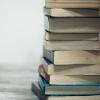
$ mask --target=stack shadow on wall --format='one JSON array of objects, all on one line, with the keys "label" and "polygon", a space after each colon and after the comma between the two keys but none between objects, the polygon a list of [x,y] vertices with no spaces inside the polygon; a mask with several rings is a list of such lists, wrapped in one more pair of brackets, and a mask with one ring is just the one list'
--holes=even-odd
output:
[{"label": "stack shadow on wall", "polygon": [[39,74],[38,84],[33,83],[32,86],[32,91],[42,100],[85,100],[83,99],[90,100],[100,100],[100,39],[99,35],[100,29],[100,19],[99,12],[100,4],[100,0],[45,0],[44,15],[45,13],[45,32],[44,37],[43,54],[43,58],[41,59],[41,63],[38,70]]}]

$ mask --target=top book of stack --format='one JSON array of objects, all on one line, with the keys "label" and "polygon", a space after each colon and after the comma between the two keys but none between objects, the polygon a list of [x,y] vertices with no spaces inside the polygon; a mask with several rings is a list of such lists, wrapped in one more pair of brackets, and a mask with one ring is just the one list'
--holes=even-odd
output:
[{"label": "top book of stack", "polygon": [[48,8],[100,8],[100,0],[45,0],[45,7]]}]

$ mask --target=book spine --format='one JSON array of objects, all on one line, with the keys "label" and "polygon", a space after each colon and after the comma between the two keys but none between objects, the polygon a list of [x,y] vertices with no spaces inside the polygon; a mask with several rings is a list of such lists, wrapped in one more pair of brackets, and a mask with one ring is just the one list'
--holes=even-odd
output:
[{"label": "book spine", "polygon": [[42,95],[42,93],[41,89],[34,85],[36,84],[32,83],[32,92],[41,100],[46,100],[47,97],[44,95]]},{"label": "book spine", "polygon": [[50,65],[52,63],[47,60],[48,59],[42,58],[41,64],[43,64],[43,66],[46,72],[48,73],[48,65]]},{"label": "book spine", "polygon": [[50,78],[50,77],[47,73],[45,69],[44,64],[40,64],[39,67],[38,71],[41,76],[47,81],[49,82]]},{"label": "book spine", "polygon": [[39,76],[38,84],[42,92],[42,95],[45,95],[45,86],[46,86],[41,78],[41,76]]},{"label": "book spine", "polygon": [[48,51],[44,46],[43,48],[43,57],[45,58],[52,63],[54,63],[54,53],[56,52],[52,51]]}]

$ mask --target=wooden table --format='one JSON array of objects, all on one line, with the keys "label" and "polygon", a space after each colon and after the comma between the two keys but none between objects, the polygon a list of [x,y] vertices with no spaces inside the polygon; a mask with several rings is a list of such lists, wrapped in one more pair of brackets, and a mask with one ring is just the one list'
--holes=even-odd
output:
[{"label": "wooden table", "polygon": [[31,83],[36,80],[37,80],[37,72],[33,70],[34,66],[19,66],[15,65],[17,66],[13,65],[0,65],[0,100],[38,100],[36,96],[31,92]]}]

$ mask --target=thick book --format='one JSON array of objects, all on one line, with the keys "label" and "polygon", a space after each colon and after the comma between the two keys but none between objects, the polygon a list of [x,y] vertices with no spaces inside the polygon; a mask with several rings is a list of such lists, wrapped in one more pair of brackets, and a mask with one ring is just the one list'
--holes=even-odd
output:
[{"label": "thick book", "polygon": [[82,96],[95,95],[99,95],[100,93],[100,87],[99,89],[100,85],[100,84],[96,85],[98,84],[80,84],[82,85],[76,84],[77,85],[69,84],[70,85],[66,84],[62,85],[64,84],[49,84],[45,79],[40,76],[39,79],[39,85],[43,92],[41,92],[47,96]]},{"label": "thick book", "polygon": [[45,0],[45,4],[46,8],[100,8],[100,0]]},{"label": "thick book", "polygon": [[96,9],[81,9],[83,8],[78,9],[74,9],[68,8],[70,9],[58,8],[50,8],[52,9],[48,8],[44,8],[44,14],[48,16],[57,17],[95,17],[99,16],[99,9],[95,8]]},{"label": "thick book", "polygon": [[77,50],[71,51],[50,51],[45,48],[43,50],[43,56],[53,63],[53,64],[57,65],[61,65],[76,64],[100,64],[100,51],[98,50],[99,51],[93,50],[83,51],[79,50],[75,51]]},{"label": "thick book", "polygon": [[47,81],[51,84],[70,84],[74,85],[79,84],[79,85],[84,84],[100,84],[100,80],[98,79],[100,79],[100,75],[60,75],[58,74],[50,75],[47,73],[46,72],[42,67],[43,66],[39,66],[39,70],[38,71],[41,76]]},{"label": "thick book", "polygon": [[68,40],[76,41],[74,40],[79,41],[89,41],[94,40],[92,41],[96,40],[99,40],[99,33],[84,33],[86,34],[80,33],[57,33],[45,32],[45,40],[50,41],[70,41]]},{"label": "thick book", "polygon": [[63,50],[61,51],[66,50],[100,50],[100,44],[99,40],[91,41],[75,41],[71,40],[73,41],[69,40],[71,41],[44,41],[44,45],[47,50],[59,51]]},{"label": "thick book", "polygon": [[81,64],[82,65],[78,64],[74,65],[76,64],[66,65],[55,65],[48,60],[44,58],[41,59],[41,64],[39,66],[39,70],[45,72],[43,73],[47,73],[49,75],[100,75],[100,64],[92,64],[94,65],[90,64],[91,65],[88,64],[84,64],[83,65]]},{"label": "thick book", "polygon": [[55,33],[99,33],[100,31],[100,26],[99,28],[100,24],[100,17],[96,17],[90,18],[92,17],[88,18],[86,17],[84,18],[80,17],[82,18],[73,17],[75,18],[67,17],[69,18],[65,17],[66,18],[61,17],[57,18],[59,17],[55,17],[45,16],[45,29],[48,31]]},{"label": "thick book", "polygon": [[40,100],[100,100],[100,95],[86,96],[47,96],[43,95],[43,94],[39,86],[38,87],[36,83],[32,83],[32,91],[39,99]]}]

